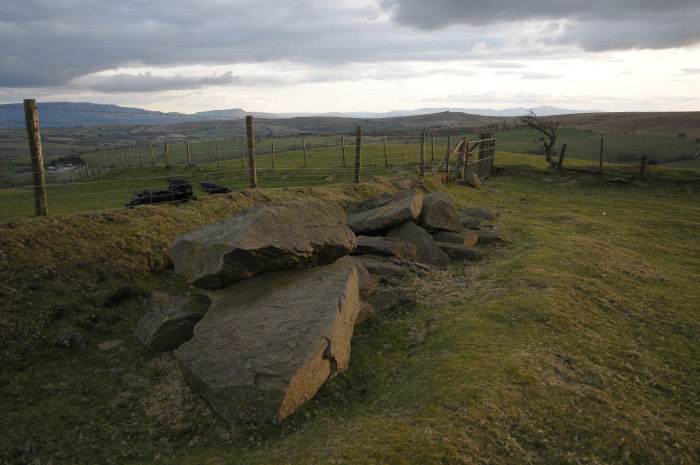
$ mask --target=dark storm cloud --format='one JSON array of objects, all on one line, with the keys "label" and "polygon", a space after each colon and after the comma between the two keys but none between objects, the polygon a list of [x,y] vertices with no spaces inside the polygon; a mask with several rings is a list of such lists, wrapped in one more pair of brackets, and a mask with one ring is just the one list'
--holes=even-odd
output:
[{"label": "dark storm cloud", "polygon": [[567,20],[563,26],[563,30],[544,38],[551,42],[581,45],[584,49],[594,51],[645,48],[659,49],[700,43],[700,2],[696,0],[558,0],[430,0],[384,0],[383,4],[393,11],[395,21],[403,25],[425,30],[435,30],[454,25],[463,24],[474,26],[494,25],[511,22],[545,20]]}]

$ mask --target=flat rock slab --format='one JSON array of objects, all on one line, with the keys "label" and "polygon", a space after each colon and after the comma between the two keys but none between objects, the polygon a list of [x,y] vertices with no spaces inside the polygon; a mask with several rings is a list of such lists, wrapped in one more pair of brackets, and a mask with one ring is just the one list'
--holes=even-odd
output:
[{"label": "flat rock slab", "polygon": [[449,256],[451,260],[459,261],[460,260],[477,260],[485,255],[484,251],[474,247],[470,247],[458,244],[446,242],[437,242],[437,245]]},{"label": "flat rock slab", "polygon": [[424,263],[430,264],[436,266],[446,266],[450,264],[450,259],[447,254],[440,249],[432,237],[426,230],[411,222],[407,222],[399,226],[392,229],[387,233],[388,237],[394,238],[409,242],[417,246],[419,250],[414,260]]},{"label": "flat rock slab", "polygon": [[358,274],[358,280],[360,296],[363,300],[364,299],[374,294],[378,286],[378,282],[369,272],[362,262],[354,257],[346,256],[339,259],[337,263],[347,263],[352,266],[354,266]]},{"label": "flat rock slab", "polygon": [[154,292],[149,300],[147,312],[137,324],[134,333],[136,339],[152,351],[161,351],[174,350],[192,337],[194,326],[204,315],[208,309],[211,302],[207,296],[185,296],[171,295],[161,292]]},{"label": "flat rock slab", "polygon": [[215,411],[229,421],[240,419],[258,422],[279,423],[315,394],[324,382],[348,366],[350,355],[350,341],[360,306],[357,270],[346,261],[308,269],[270,272],[243,281],[221,291],[211,293],[212,307],[196,326],[193,338],[173,352],[187,382],[204,397]]},{"label": "flat rock slab", "polygon": [[177,238],[169,248],[169,253],[175,266],[175,272],[185,277],[191,284],[206,289],[220,289],[261,272],[306,267],[331,263],[354,250],[356,243],[355,236],[346,225],[344,211],[337,205],[320,201],[292,200],[261,205],[187,233]]},{"label": "flat rock slab", "polygon": [[368,256],[359,256],[354,258],[363,264],[370,274],[378,278],[390,277],[399,278],[405,277],[408,273],[407,268],[393,263],[375,256],[374,257]]},{"label": "flat rock slab", "polygon": [[347,219],[347,223],[352,230],[357,234],[384,230],[419,217],[422,207],[423,195],[412,191],[412,194],[404,199],[381,206],[381,207],[348,215]]},{"label": "flat rock slab", "polygon": [[416,256],[418,249],[415,245],[408,242],[393,238],[369,236],[361,235],[357,237],[357,247],[354,253],[378,255],[391,256],[405,259],[409,259]]},{"label": "flat rock slab", "polygon": [[477,231],[468,230],[464,230],[458,233],[456,232],[442,231],[434,233],[433,236],[434,239],[439,242],[446,242],[458,244],[470,247],[473,247],[477,242],[479,237]]},{"label": "flat rock slab", "polygon": [[438,230],[444,230],[458,232],[462,230],[461,217],[456,205],[446,193],[442,192],[435,192],[424,196],[422,209],[419,224],[426,229],[435,231]]},{"label": "flat rock slab", "polygon": [[355,325],[362,323],[371,317],[375,313],[374,309],[371,304],[362,299],[360,306],[360,310],[357,317]]},{"label": "flat rock slab", "polygon": [[416,297],[413,295],[403,290],[397,289],[382,289],[369,299],[368,302],[373,308],[373,312],[378,313],[394,308],[401,305],[408,306],[416,305]]}]

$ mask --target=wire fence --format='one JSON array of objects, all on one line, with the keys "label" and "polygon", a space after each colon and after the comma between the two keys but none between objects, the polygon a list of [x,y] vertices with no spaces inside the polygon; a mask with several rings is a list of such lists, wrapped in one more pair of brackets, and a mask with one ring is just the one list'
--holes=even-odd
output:
[{"label": "wire fence", "polygon": [[377,176],[416,175],[433,172],[445,173],[458,178],[490,176],[494,167],[495,139],[487,135],[414,131],[397,131],[386,134],[321,134],[303,133],[277,136],[264,129],[262,136],[248,134],[244,120],[230,120],[213,123],[192,122],[152,125],[135,124],[57,127],[52,124],[52,109],[39,109],[39,119],[50,124],[40,129],[41,167],[33,164],[35,156],[27,140],[31,130],[16,126],[0,131],[0,220],[41,214],[41,198],[51,214],[131,207],[146,204],[180,201],[249,188],[253,185],[262,188],[312,186],[368,180]]}]

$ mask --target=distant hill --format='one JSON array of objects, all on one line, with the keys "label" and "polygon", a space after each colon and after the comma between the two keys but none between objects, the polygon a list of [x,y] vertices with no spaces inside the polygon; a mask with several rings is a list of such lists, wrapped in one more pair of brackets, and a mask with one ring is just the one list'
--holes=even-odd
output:
[{"label": "distant hill", "polygon": [[[37,104],[40,114],[40,125],[47,127],[57,127],[83,125],[116,124],[166,124],[197,121],[240,119],[250,114],[258,118],[275,119],[287,119],[303,117],[330,117],[360,119],[382,119],[448,113],[455,114],[460,113],[480,117],[516,117],[525,114],[526,108],[515,108],[502,110],[455,108],[425,108],[413,110],[399,110],[381,113],[365,112],[299,113],[275,113],[249,112],[240,108],[204,111],[192,114],[160,112],[131,107],[83,102],[43,102]],[[20,103],[0,105],[0,126],[24,126],[23,105]],[[533,109],[538,115],[543,116],[585,113],[577,110],[570,110],[553,107],[538,107]]]}]

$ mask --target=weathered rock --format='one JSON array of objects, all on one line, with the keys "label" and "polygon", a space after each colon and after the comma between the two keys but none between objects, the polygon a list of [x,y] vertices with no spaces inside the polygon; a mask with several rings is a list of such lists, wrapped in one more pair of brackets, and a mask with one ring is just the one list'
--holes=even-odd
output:
[{"label": "weathered rock", "polygon": [[495,219],[499,214],[491,212],[488,208],[481,206],[476,206],[471,209],[468,213],[469,216],[476,218],[491,220]]},{"label": "weathered rock", "polygon": [[437,245],[449,256],[451,260],[477,260],[483,256],[484,252],[478,248],[447,242],[437,242]]},{"label": "weathered rock", "polygon": [[347,223],[352,230],[357,234],[383,230],[395,226],[404,222],[418,218],[421,212],[423,195],[414,192],[412,195],[402,200],[384,205],[384,206],[370,210],[351,214],[347,218]]},{"label": "weathered rock", "polygon": [[392,193],[383,192],[376,195],[368,198],[362,201],[359,205],[356,211],[358,212],[371,210],[383,206],[392,201]]},{"label": "weathered rock", "polygon": [[363,299],[360,303],[360,309],[356,321],[356,325],[361,323],[365,321],[371,317],[375,312],[373,306]]},{"label": "weathered rock", "polygon": [[505,244],[511,241],[498,229],[485,229],[477,231],[479,244]]},{"label": "weathered rock", "polygon": [[136,339],[152,351],[161,351],[174,350],[192,337],[194,325],[204,316],[211,303],[209,298],[203,295],[195,296],[175,296],[160,292],[154,292],[149,300],[147,313],[137,323],[134,333]]},{"label": "weathered rock", "polygon": [[403,290],[391,289],[382,289],[369,299],[368,302],[372,307],[375,313],[379,313],[396,307],[400,305],[409,306],[416,305],[416,296]]},{"label": "weathered rock", "polygon": [[407,190],[413,188],[416,184],[414,180],[407,178],[402,178],[395,181],[394,182],[395,187],[396,187],[401,190]]},{"label": "weathered rock", "polygon": [[125,373],[122,378],[124,384],[131,386],[140,387],[145,387],[150,385],[150,381],[142,376],[130,373]]},{"label": "weathered rock", "polygon": [[462,225],[465,229],[470,230],[478,230],[482,228],[482,221],[480,218],[462,217],[461,222]]},{"label": "weathered rock", "polygon": [[62,335],[55,344],[61,347],[72,348],[76,348],[85,347],[86,343],[84,338],[80,333],[73,331],[68,331]]},{"label": "weathered rock", "polygon": [[434,239],[439,242],[446,242],[458,244],[470,247],[476,245],[479,237],[476,231],[469,230],[464,230],[460,232],[440,231],[432,234]]},{"label": "weathered rock", "polygon": [[193,338],[173,352],[187,382],[207,400],[214,410],[227,420],[242,419],[254,421],[279,423],[312,396],[325,381],[347,367],[350,354],[350,341],[360,305],[357,270],[346,261],[309,269],[269,272],[240,282],[222,291],[212,292],[212,307],[196,326]]},{"label": "weathered rock", "polygon": [[468,172],[466,176],[465,180],[467,184],[473,187],[478,189],[482,187],[483,183],[477,174],[472,172]]},{"label": "weathered rock", "polygon": [[356,257],[356,260],[362,263],[371,275],[375,276],[380,279],[384,277],[388,277],[403,278],[408,274],[408,270],[406,268],[382,259],[378,257],[363,256]]},{"label": "weathered rock", "polygon": [[383,237],[365,236],[361,235],[357,237],[357,244],[356,253],[390,256],[407,259],[414,258],[418,251],[416,246],[410,243],[400,240],[392,238]]},{"label": "weathered rock", "polygon": [[437,266],[445,266],[450,264],[450,260],[446,253],[439,248],[432,237],[426,230],[411,222],[407,222],[399,226],[392,229],[387,233],[387,236],[409,242],[417,246],[419,250],[414,260]]},{"label": "weathered rock", "polygon": [[369,272],[362,262],[354,257],[347,256],[340,259],[335,263],[343,263],[345,262],[355,267],[355,268],[358,273],[358,281],[360,297],[364,299],[374,294],[378,286],[378,282]]},{"label": "weathered rock", "polygon": [[346,225],[343,210],[338,206],[327,202],[294,200],[261,205],[187,233],[177,238],[169,248],[169,253],[175,265],[175,272],[186,277],[190,283],[205,289],[220,289],[261,272],[305,267],[330,263],[354,250],[356,243],[354,235]]},{"label": "weathered rock", "polygon": [[421,211],[419,224],[426,229],[431,230],[445,230],[458,232],[462,229],[461,220],[461,216],[450,196],[443,192],[435,192],[424,196],[422,211]]},{"label": "weathered rock", "polygon": [[114,349],[122,344],[122,340],[111,340],[98,344],[98,346],[99,350],[104,351],[109,351]]}]

